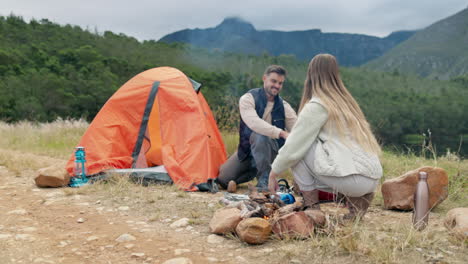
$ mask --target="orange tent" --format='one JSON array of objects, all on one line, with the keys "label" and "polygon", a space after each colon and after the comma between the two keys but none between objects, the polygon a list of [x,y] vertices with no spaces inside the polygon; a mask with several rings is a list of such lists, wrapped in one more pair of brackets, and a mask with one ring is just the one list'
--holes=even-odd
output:
[{"label": "orange tent", "polygon": [[[96,175],[110,169],[143,168],[163,165],[173,182],[183,189],[188,190],[198,190],[197,186],[217,177],[220,165],[226,160],[226,151],[214,118],[207,103],[199,90],[201,85],[190,79],[179,70],[168,67],[161,67],[148,70],[137,75],[126,83],[109,99],[96,116],[79,142],[78,146],[84,146],[86,153],[86,169],[87,175]],[[68,161],[66,169],[73,176],[74,162],[74,155]]]}]

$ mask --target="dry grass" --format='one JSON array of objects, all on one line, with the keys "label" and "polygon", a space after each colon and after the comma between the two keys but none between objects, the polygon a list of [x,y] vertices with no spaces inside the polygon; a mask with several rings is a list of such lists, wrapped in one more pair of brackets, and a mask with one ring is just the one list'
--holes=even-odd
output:
[{"label": "dry grass", "polygon": [[[266,260],[271,263],[408,263],[468,263],[467,242],[454,239],[442,224],[446,211],[455,207],[468,207],[468,193],[467,189],[468,161],[448,156],[426,159],[413,154],[407,155],[385,152],[382,157],[385,179],[396,177],[410,170],[423,166],[437,166],[445,169],[450,176],[449,197],[430,214],[430,226],[420,233],[411,228],[411,213],[387,211],[380,208],[383,204],[380,192],[378,192],[371,208],[362,223],[353,223],[343,226],[335,224],[306,240],[273,240],[262,246],[254,247],[240,244],[242,254],[260,262]],[[152,186],[146,187],[130,182],[127,177],[114,175],[104,181],[78,188],[64,188],[66,196],[83,195],[88,196],[106,206],[117,208],[123,206],[128,206],[133,212],[152,222],[187,217],[194,227],[206,232],[208,223],[215,210],[221,206],[216,201],[221,194],[193,193],[182,192],[174,186]],[[69,121],[59,120],[50,124],[33,124],[25,122],[13,125],[0,123],[0,149],[0,166],[5,166],[19,177],[31,177],[31,171],[50,165],[60,159],[67,159],[87,126],[84,121]],[[236,133],[222,133],[229,155],[235,151],[238,140]],[[345,209],[329,204],[323,207],[332,219],[337,215],[343,213]],[[231,241],[239,240],[234,236],[230,236]],[[242,192],[246,187],[240,186]]]},{"label": "dry grass", "polygon": [[85,120],[67,120],[59,119],[50,123],[34,123],[25,121],[13,124],[9,124],[4,122],[0,122],[0,144],[0,148],[15,150],[42,155],[45,155],[56,158],[67,159],[71,156],[73,150],[73,146],[79,142],[79,140],[89,125]]}]

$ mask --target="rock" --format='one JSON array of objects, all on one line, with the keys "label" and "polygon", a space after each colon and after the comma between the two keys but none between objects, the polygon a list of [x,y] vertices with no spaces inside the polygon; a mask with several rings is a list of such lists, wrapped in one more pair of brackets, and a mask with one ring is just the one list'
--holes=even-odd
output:
[{"label": "rock", "polygon": [[314,231],[314,227],[313,220],[302,211],[300,212],[294,212],[283,216],[279,218],[277,222],[274,224],[272,229],[275,234],[282,238],[288,237],[291,238],[305,238],[309,237]]},{"label": "rock", "polygon": [[123,234],[119,236],[115,241],[120,242],[124,242],[133,241],[137,239],[133,236],[129,234]]},{"label": "rock", "polygon": [[311,218],[313,223],[315,227],[324,227],[326,224],[327,220],[324,212],[320,210],[307,210],[303,212],[310,218]]},{"label": "rock", "polygon": [[236,256],[235,259],[237,263],[247,263],[247,259],[243,258],[245,257],[240,256]]},{"label": "rock", "polygon": [[68,245],[69,244],[65,241],[61,241],[60,240],[59,245],[56,246],[62,248],[64,247]]},{"label": "rock", "polygon": [[215,234],[225,234],[230,233],[235,231],[236,227],[242,219],[240,215],[241,211],[236,208],[223,208],[216,211],[213,216],[209,224],[211,232]]},{"label": "rock", "polygon": [[21,230],[24,232],[33,232],[37,230],[37,228],[33,227],[26,227]]},{"label": "rock", "polygon": [[45,259],[43,258],[37,258],[35,259],[34,259],[33,263],[47,263],[51,264],[55,263],[54,261]]},{"label": "rock", "polygon": [[7,239],[12,237],[12,235],[10,234],[0,234],[0,239]]},{"label": "rock", "polygon": [[132,252],[131,257],[137,258],[141,258],[145,256],[145,254],[143,253],[133,253]]},{"label": "rock", "polygon": [[122,211],[128,211],[130,208],[127,206],[121,206],[117,208],[119,209],[117,210]]},{"label": "rock", "polygon": [[193,264],[193,262],[188,258],[182,257],[178,257],[180,258],[175,258],[167,260],[161,264]]},{"label": "rock", "polygon": [[77,221],[77,223],[83,223],[87,220],[83,218],[82,218],[78,218]]},{"label": "rock", "polygon": [[224,238],[215,234],[214,234],[207,236],[207,242],[211,244],[220,244],[224,242],[225,240]]},{"label": "rock", "polygon": [[217,262],[220,261],[216,258],[212,257],[208,257],[207,260],[209,262]]},{"label": "rock", "polygon": [[262,218],[254,217],[252,218],[248,218],[243,220],[238,224],[236,228],[236,232],[240,239],[245,242],[249,244],[261,244],[267,241],[271,232],[272,228],[269,222]]},{"label": "rock", "polygon": [[92,241],[100,239],[96,236],[91,236],[87,238],[87,241]]},{"label": "rock", "polygon": [[23,215],[27,214],[27,211],[24,209],[17,209],[15,210],[14,210],[7,212],[7,215],[13,215],[11,214],[18,215]]},{"label": "rock", "polygon": [[174,251],[174,255],[179,256],[177,255],[182,255],[182,254],[191,252],[191,250],[189,249],[175,249]]},{"label": "rock", "polygon": [[419,179],[419,171],[425,171],[428,175],[427,183],[428,182],[430,196],[429,199],[429,207],[433,208],[447,198],[448,194],[448,177],[447,173],[444,169],[436,167],[423,167],[408,172],[394,179],[387,180],[383,183],[381,189],[384,200],[384,207],[387,209],[410,210],[414,209],[414,198],[413,198],[416,186]]},{"label": "rock", "polygon": [[452,209],[448,212],[444,222],[445,226],[450,230],[458,237],[461,239],[467,239],[468,237],[468,208],[454,208],[456,209]]},{"label": "rock", "polygon": [[20,240],[27,241],[31,242],[36,240],[35,237],[29,234],[16,234],[15,237],[16,240]]},{"label": "rock", "polygon": [[125,248],[130,249],[134,247],[136,245],[132,244],[128,244],[124,246]]},{"label": "rock", "polygon": [[188,224],[189,226],[189,219],[187,218],[181,218],[170,225],[171,228],[175,228],[186,227]]},{"label": "rock", "polygon": [[65,169],[66,161],[58,162],[50,167],[42,168],[37,171],[37,175],[34,179],[37,186],[40,187],[60,187],[68,185],[70,180],[70,176]]}]

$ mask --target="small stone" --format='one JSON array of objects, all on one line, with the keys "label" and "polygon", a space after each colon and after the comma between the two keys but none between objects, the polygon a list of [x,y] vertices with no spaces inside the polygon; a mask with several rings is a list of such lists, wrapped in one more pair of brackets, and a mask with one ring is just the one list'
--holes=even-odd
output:
[{"label": "small stone", "polygon": [[143,253],[133,253],[132,252],[131,257],[140,258],[144,257],[146,255]]},{"label": "small stone", "polygon": [[119,236],[115,241],[120,242],[124,242],[133,241],[137,239],[133,236],[129,234],[123,234]]},{"label": "small stone", "polygon": [[58,246],[57,247],[63,248],[64,247],[68,245],[69,244],[65,241],[60,241]]},{"label": "small stone", "polygon": [[468,208],[464,208],[460,207],[461,208],[456,208],[452,209],[448,212],[444,222],[445,226],[453,233],[455,234],[455,236],[461,239],[467,239],[468,237]]},{"label": "small stone", "polygon": [[208,257],[207,260],[209,262],[217,262],[220,261],[216,258],[212,257]]},{"label": "small stone", "polygon": [[91,236],[87,238],[87,241],[91,241],[98,240],[98,237],[96,236]]},{"label": "small stone", "polygon": [[292,259],[288,262],[291,264],[302,264],[302,262],[300,260],[296,259]]},{"label": "small stone", "polygon": [[18,240],[31,241],[29,242],[35,241],[35,237],[34,237],[29,234],[17,234],[15,237],[16,240]]},{"label": "small stone", "polygon": [[[43,259],[45,258],[37,258],[35,259],[34,259],[33,263],[51,263],[49,264],[55,263],[54,261]],[[21,262],[20,260],[19,262]]]},{"label": "small stone", "polygon": [[125,248],[130,249],[134,247],[136,245],[132,244],[128,244],[124,246]]},{"label": "small stone", "polygon": [[13,215],[11,214],[19,215],[23,215],[27,214],[27,211],[24,209],[16,209],[18,210],[13,210],[8,212],[7,215]]},{"label": "small stone", "polygon": [[80,211],[80,214],[85,214],[85,211]]},{"label": "small stone", "polygon": [[117,208],[119,209],[117,210],[122,211],[128,211],[130,208],[127,206],[121,206]]},{"label": "small stone", "polygon": [[212,234],[207,237],[207,242],[211,244],[220,244],[224,242],[225,240],[224,238],[215,234]]},{"label": "small stone", "polygon": [[261,252],[265,253],[269,253],[273,252],[273,249],[271,248],[264,248],[266,249],[262,249]]},{"label": "small stone", "polygon": [[189,219],[187,218],[181,218],[170,225],[171,228],[176,228],[185,227],[189,225]]},{"label": "small stone", "polygon": [[37,230],[37,228],[33,227],[26,227],[21,230],[24,232],[33,232]]},{"label": "small stone", "polygon": [[175,248],[174,253],[176,256],[181,255],[185,253],[188,253],[192,251],[189,249],[176,249]]},{"label": "small stone", "polygon": [[78,218],[77,221],[77,223],[83,223],[87,220],[83,218],[82,218]]},{"label": "small stone", "polygon": [[188,258],[182,257],[178,257],[180,258],[173,258],[165,261],[161,264],[192,264],[193,262]]},{"label": "small stone", "polygon": [[236,256],[235,259],[238,263],[247,263],[247,261],[244,257],[240,256]]},{"label": "small stone", "polygon": [[0,239],[7,239],[13,236],[10,234],[0,234]]}]

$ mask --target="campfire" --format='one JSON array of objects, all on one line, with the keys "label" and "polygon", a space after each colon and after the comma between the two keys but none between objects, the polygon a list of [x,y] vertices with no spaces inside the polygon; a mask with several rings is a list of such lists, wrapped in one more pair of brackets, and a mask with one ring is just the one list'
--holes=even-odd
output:
[{"label": "campfire", "polygon": [[314,219],[308,216],[303,212],[299,210],[302,208],[302,202],[298,201],[292,204],[286,204],[280,199],[278,195],[267,192],[258,192],[255,187],[249,185],[249,195],[243,195],[226,193],[224,198],[219,201],[226,207],[216,211],[210,223],[210,228],[213,233],[220,234],[236,233],[242,241],[252,244],[259,244],[263,243],[270,237],[271,233],[280,238],[288,237],[305,238],[311,235],[314,231]]}]

